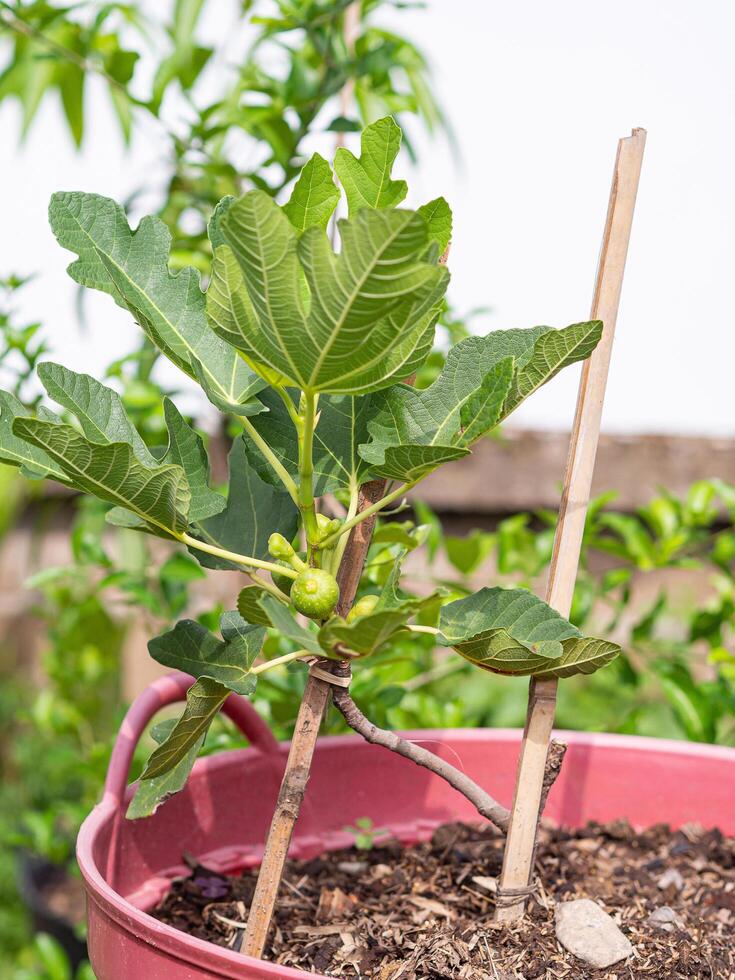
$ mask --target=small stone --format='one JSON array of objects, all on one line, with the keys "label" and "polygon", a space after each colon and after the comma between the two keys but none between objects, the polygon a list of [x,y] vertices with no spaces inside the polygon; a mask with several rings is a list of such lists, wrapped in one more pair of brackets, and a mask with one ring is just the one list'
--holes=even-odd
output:
[{"label": "small stone", "polygon": [[672,932],[677,929],[685,929],[685,923],[675,910],[668,906],[661,906],[653,911],[647,918],[646,923],[655,928],[668,932]]},{"label": "small stone", "polygon": [[367,871],[369,866],[367,862],[359,861],[344,861],[337,864],[337,868],[344,873],[352,875],[362,875]]},{"label": "small stone", "polygon": [[556,904],[555,916],[556,937],[564,948],[593,967],[601,969],[608,967],[633,954],[633,946],[608,914],[599,905],[588,899],[578,899],[572,901]]},{"label": "small stone", "polygon": [[484,890],[493,894],[497,893],[497,878],[490,876],[474,876],[470,879],[473,883]]},{"label": "small stone", "polygon": [[657,880],[658,889],[664,890],[672,886],[676,891],[680,891],[685,885],[684,879],[680,872],[675,868],[668,868]]}]

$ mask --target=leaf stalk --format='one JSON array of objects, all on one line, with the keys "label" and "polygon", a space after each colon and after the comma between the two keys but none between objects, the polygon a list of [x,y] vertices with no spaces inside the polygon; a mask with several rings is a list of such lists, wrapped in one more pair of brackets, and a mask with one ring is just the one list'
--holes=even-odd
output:
[{"label": "leaf stalk", "polygon": [[275,573],[291,578],[296,579],[298,574],[295,570],[267,561],[229,551],[199,540],[184,532],[176,535],[178,540],[190,547],[203,552],[243,566],[256,568]]}]

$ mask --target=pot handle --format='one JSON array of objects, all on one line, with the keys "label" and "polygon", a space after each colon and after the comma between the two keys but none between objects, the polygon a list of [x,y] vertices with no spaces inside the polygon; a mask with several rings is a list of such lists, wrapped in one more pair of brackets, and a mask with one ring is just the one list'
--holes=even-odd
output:
[{"label": "pot handle", "polygon": [[[151,720],[160,709],[170,704],[185,700],[188,691],[194,682],[194,678],[182,672],[175,672],[155,680],[139,695],[130,707],[122,723],[112,751],[105,782],[103,802],[111,802],[120,806],[124,797],[131,763],[136,745]],[[269,728],[248,700],[232,693],[225,702],[222,709],[248,739],[253,747],[268,756],[279,752],[279,745]]]}]

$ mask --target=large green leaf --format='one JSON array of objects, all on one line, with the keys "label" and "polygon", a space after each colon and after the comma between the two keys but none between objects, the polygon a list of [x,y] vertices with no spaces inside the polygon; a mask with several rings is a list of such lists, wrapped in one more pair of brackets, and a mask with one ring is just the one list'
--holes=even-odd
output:
[{"label": "large green leaf", "polygon": [[603,640],[583,637],[575,627],[546,604],[527,590],[518,589],[485,588],[465,598],[442,607],[439,623],[441,643],[452,647],[466,659],[478,666],[496,673],[545,677],[566,677],[581,673],[591,673],[610,662],[621,651],[617,645]]},{"label": "large green leaf", "polygon": [[[136,791],[126,811],[126,817],[131,820],[144,818],[153,815],[165,800],[184,788],[204,741],[205,735],[203,734],[173,768],[156,777],[139,781]],[[152,728],[150,735],[160,744],[167,739],[176,723],[176,719],[169,719]]]},{"label": "large green leaf", "polygon": [[252,694],[256,686],[256,677],[251,672],[250,668],[261,650],[266,633],[262,627],[246,624],[238,615],[234,614],[239,623],[233,621],[233,613],[220,626],[227,635],[223,641],[193,619],[180,621],[172,630],[148,641],[148,649],[152,658],[163,665],[186,672],[197,678],[208,677],[217,681],[232,691],[244,695]]},{"label": "large green leaf", "polygon": [[289,201],[282,208],[298,233],[303,233],[307,228],[314,227],[326,228],[340,198],[339,190],[335,184],[331,168],[324,158],[316,152],[303,169],[293,188]]},{"label": "large green leaf", "polygon": [[206,734],[213,720],[230,694],[230,690],[210,677],[201,677],[188,691],[185,710],[165,741],[152,754],[141,777],[144,782],[169,772],[180,763],[199,745]]},{"label": "large green leaf", "polygon": [[360,211],[353,220],[339,222],[342,249],[335,254],[323,229],[314,226],[306,230],[300,240],[282,210],[265,194],[254,190],[230,206],[221,221],[221,228],[242,270],[236,270],[229,255],[218,248],[208,310],[214,329],[242,351],[247,360],[265,377],[303,389],[353,394],[377,389],[414,370],[428,352],[440,303],[448,281],[446,270],[437,266],[430,249],[426,221],[411,211]]},{"label": "large green leaf", "polygon": [[171,237],[164,223],[157,218],[145,217],[133,233],[122,208],[113,200],[93,194],[58,193],[52,196],[49,212],[51,226],[60,244],[79,256],[68,268],[70,275],[80,284],[109,293],[117,303],[130,311],[155,344],[179,367],[202,384],[207,394],[218,406],[242,415],[258,409],[252,400],[262,384],[235,351],[214,334],[207,323],[204,296],[200,287],[198,272],[191,267],[172,274],[168,266]]},{"label": "large green leaf", "polygon": [[111,502],[132,512],[147,522],[165,531],[181,532],[187,528],[187,515],[191,495],[183,468],[170,464],[147,468],[139,461],[129,443],[100,444],[91,442],[82,434],[70,426],[32,418],[15,417],[12,429],[14,434],[42,450],[64,474],[66,483]]},{"label": "large green leaf", "polygon": [[[409,483],[419,480],[443,464],[459,459],[469,454],[469,449],[459,446],[411,444],[407,445],[382,447],[374,442],[371,447],[374,453],[371,460],[371,468],[374,475]],[[378,452],[383,458],[378,462]]]},{"label": "large green leaf", "polygon": [[[223,549],[258,558],[268,557],[268,537],[277,530],[290,540],[298,527],[298,512],[288,493],[263,482],[248,462],[246,449],[242,437],[237,437],[234,442],[229,457],[230,476],[227,504],[222,512],[198,523],[192,533],[200,539]],[[197,561],[209,568],[242,570],[240,566],[221,558],[192,549]]]},{"label": "large green leaf", "polygon": [[368,126],[361,134],[361,154],[358,159],[348,150],[342,147],[337,150],[334,163],[335,169],[345,191],[350,214],[362,208],[395,208],[407,195],[407,186],[405,180],[391,180],[392,167],[400,148],[402,135],[400,129],[391,117],[385,117]]},{"label": "large green leaf", "polygon": [[[358,486],[368,478],[368,466],[358,453],[358,446],[368,438],[367,423],[374,411],[372,395],[355,398],[347,396],[323,395],[319,401],[319,416],[314,435],[313,456],[315,495],[320,496],[338,489]],[[298,480],[298,440],[293,422],[281,398],[275,391],[265,391],[259,398],[268,410],[252,419],[252,423],[294,479]],[[263,481],[276,485],[277,477],[263,456],[244,435],[250,461]]]},{"label": "large green leaf", "polygon": [[572,364],[586,359],[594,350],[602,335],[603,326],[602,321],[597,320],[577,323],[559,330],[546,330],[537,340],[527,361],[520,366],[514,380],[514,386],[504,406],[503,416],[506,416],[531,394],[554,377],[560,370]]},{"label": "large green leaf", "polygon": [[408,385],[396,385],[374,396],[378,411],[368,424],[371,440],[360,447],[360,454],[370,465],[371,473],[409,481],[443,463],[466,453],[450,451],[459,447],[466,451],[471,444],[494,427],[527,396],[566,366],[589,356],[602,334],[600,321],[594,321],[556,330],[547,327],[493,332],[484,337],[469,337],[451,349],[442,372],[433,384],[420,391]]},{"label": "large green leaf", "polygon": [[73,413],[78,419],[83,432],[91,442],[103,443],[126,442],[130,444],[136,457],[144,466],[155,467],[157,463],[128,417],[120,396],[113,390],[86,374],[79,374],[59,364],[44,361],[38,368],[38,375],[50,397]]},{"label": "large green leaf", "polygon": [[514,362],[512,357],[506,357],[489,367],[484,376],[480,374],[476,363],[463,356],[458,346],[451,351],[441,375],[428,389],[416,390],[407,385],[399,385],[376,397],[382,404],[378,413],[368,424],[372,440],[359,448],[360,454],[369,464],[375,474],[408,482],[427,474],[440,465],[468,454],[470,443],[496,424],[513,380]]},{"label": "large green leaf", "polygon": [[15,434],[13,427],[15,418],[34,418],[33,414],[12,393],[0,390],[0,461],[9,465],[18,466],[27,477],[36,479],[46,477],[54,479],[62,483],[68,483],[68,478],[59,465],[43,450]]},{"label": "large green leaf", "polygon": [[162,462],[177,464],[184,470],[191,492],[191,500],[188,517],[191,522],[198,522],[221,512],[226,506],[226,501],[223,495],[211,489],[209,485],[210,470],[208,457],[201,437],[191,428],[170,399],[164,398],[164,414],[169,437],[169,443]]}]

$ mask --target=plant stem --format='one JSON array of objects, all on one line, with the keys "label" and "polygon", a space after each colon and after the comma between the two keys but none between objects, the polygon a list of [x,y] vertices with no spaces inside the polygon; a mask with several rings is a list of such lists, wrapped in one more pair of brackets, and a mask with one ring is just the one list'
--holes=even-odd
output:
[{"label": "plant stem", "polygon": [[295,579],[299,576],[295,570],[270,562],[232,552],[199,540],[186,533],[176,535],[181,542],[195,549],[243,566],[257,568]]},{"label": "plant stem", "polygon": [[251,669],[251,674],[260,674],[274,667],[296,661],[304,657],[313,655],[304,649],[289,653],[265,662]]},{"label": "plant stem", "polygon": [[361,523],[371,518],[388,505],[415,487],[421,478],[404,484],[380,499],[344,523],[339,530],[321,542],[320,548],[328,548],[334,546],[340,536],[348,532]]},{"label": "plant stem", "polygon": [[247,417],[243,416],[241,420],[243,427],[268,463],[281,481],[296,505],[300,507],[298,488],[294,480],[257,430]]},{"label": "plant stem", "polygon": [[417,633],[421,633],[433,635],[435,636],[439,634],[440,630],[435,627],[414,624],[410,624],[406,627],[411,631]]},{"label": "plant stem", "polygon": [[253,570],[245,573],[251,581],[260,588],[272,595],[284,604],[288,604],[288,601],[284,593],[273,584],[264,579],[255,572]]},{"label": "plant stem", "polygon": [[[332,556],[332,569],[335,575],[341,564],[347,544],[349,539],[347,535],[340,535]],[[355,483],[353,483],[350,490],[350,497],[348,509],[345,519],[345,523],[352,520],[358,511],[359,495],[360,487]]]},{"label": "plant stem", "polygon": [[500,804],[468,776],[448,762],[418,745],[402,738],[394,732],[380,729],[365,717],[354,702],[347,689],[335,687],[333,691],[333,702],[344,718],[348,725],[368,742],[390,750],[429,770],[447,782],[474,805],[479,814],[492,822],[505,833],[509,823],[510,811]]},{"label": "plant stem", "polygon": [[299,446],[299,472],[298,505],[301,511],[303,525],[306,535],[309,553],[319,538],[313,490],[313,440],[316,421],[316,409],[318,396],[311,392],[305,391],[302,396],[302,405],[300,413]]},{"label": "plant stem", "polygon": [[283,385],[276,385],[275,390],[279,395],[284,403],[288,413],[294,424],[298,429],[300,425],[301,419],[291,397]]}]

